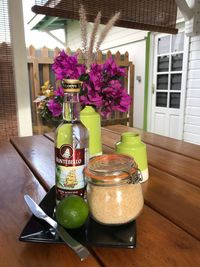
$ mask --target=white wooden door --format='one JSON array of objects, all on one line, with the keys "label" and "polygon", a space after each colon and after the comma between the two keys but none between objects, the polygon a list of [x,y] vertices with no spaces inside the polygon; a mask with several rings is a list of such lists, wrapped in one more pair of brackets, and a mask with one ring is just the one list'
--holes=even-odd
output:
[{"label": "white wooden door", "polygon": [[178,139],[182,139],[183,130],[182,129],[183,118],[182,117],[184,107],[185,95],[185,81],[184,83],[186,72],[185,74],[184,67],[185,62],[184,59],[184,34],[183,32],[176,35],[157,35],[155,38],[154,65],[153,83],[152,90],[151,127],[151,131],[155,133],[174,138]]}]

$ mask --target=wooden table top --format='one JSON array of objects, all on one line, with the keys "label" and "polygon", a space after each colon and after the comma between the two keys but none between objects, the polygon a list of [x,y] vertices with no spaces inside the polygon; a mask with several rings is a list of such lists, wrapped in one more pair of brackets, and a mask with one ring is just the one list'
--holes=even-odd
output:
[{"label": "wooden table top", "polygon": [[23,198],[24,194],[29,193],[38,204],[54,184],[54,146],[52,134],[40,135],[29,137],[13,137],[10,142],[0,142],[0,205],[1,209],[0,224],[0,267],[13,266],[32,267],[38,266],[59,267],[64,266],[71,267],[84,266],[93,267],[98,266],[115,267],[147,267],[174,266],[179,267],[200,266],[200,157],[200,146],[187,143],[120,125],[102,128],[102,140],[104,153],[113,153],[115,144],[120,138],[121,133],[127,131],[140,132],[143,141],[147,144],[148,161],[150,177],[148,181],[142,184],[145,201],[143,212],[137,220],[137,247],[133,249],[102,248],[90,247],[92,256],[82,263],[74,252],[65,245],[57,244],[42,244],[26,243],[18,241],[20,233],[31,216]]}]

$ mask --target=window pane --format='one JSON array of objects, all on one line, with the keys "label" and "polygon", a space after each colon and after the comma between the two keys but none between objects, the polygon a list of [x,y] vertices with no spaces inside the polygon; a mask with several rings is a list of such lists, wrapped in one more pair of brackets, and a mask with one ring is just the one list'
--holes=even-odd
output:
[{"label": "window pane", "polygon": [[170,108],[180,108],[180,93],[170,93]]},{"label": "window pane", "polygon": [[183,51],[184,47],[184,33],[179,33],[175,35],[172,35],[172,52]]},{"label": "window pane", "polygon": [[159,107],[167,107],[167,91],[166,93],[164,92],[157,92],[156,95],[156,106]]},{"label": "window pane", "polygon": [[170,37],[169,35],[158,39],[158,54],[160,54],[169,53],[170,41]]},{"label": "window pane", "polygon": [[167,90],[168,88],[168,74],[164,74],[162,75],[157,75],[157,89],[162,90]]},{"label": "window pane", "polygon": [[156,71],[160,72],[164,72],[169,70],[169,56],[160,56],[162,57],[158,57],[158,70]]},{"label": "window pane", "polygon": [[181,71],[182,69],[183,58],[183,54],[179,54],[175,55],[172,55],[172,58],[171,71]]},{"label": "window pane", "polygon": [[170,90],[181,90],[181,84],[182,74],[171,74],[171,85]]}]

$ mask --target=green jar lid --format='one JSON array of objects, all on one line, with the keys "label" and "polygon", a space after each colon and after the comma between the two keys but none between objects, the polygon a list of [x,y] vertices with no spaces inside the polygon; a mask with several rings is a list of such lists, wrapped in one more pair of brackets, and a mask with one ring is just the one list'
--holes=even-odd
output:
[{"label": "green jar lid", "polygon": [[141,142],[141,138],[139,134],[132,132],[124,132],[126,133],[122,133],[121,137],[121,141],[124,143],[129,143],[133,144],[135,143],[139,143]]}]

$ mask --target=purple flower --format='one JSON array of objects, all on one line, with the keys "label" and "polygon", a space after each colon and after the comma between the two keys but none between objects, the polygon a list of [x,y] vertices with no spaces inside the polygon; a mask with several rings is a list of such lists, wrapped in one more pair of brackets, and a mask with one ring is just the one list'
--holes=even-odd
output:
[{"label": "purple flower", "polygon": [[90,95],[89,93],[88,95],[88,99],[90,104],[96,106],[97,108],[102,106],[103,102],[102,100],[102,96],[95,92],[96,91],[91,91]]},{"label": "purple flower", "polygon": [[79,79],[82,74],[83,76],[86,72],[86,66],[82,64],[78,64],[77,57],[77,55],[69,56],[66,54],[64,50],[60,52],[60,53],[54,60],[54,65],[53,63],[52,69],[54,72],[57,80],[61,80],[65,78],[75,79]]},{"label": "purple flower", "polygon": [[85,106],[86,105],[90,105],[94,106],[98,108],[99,107],[103,104],[101,92],[100,94],[98,91],[94,90],[92,86],[89,85],[92,83],[88,82],[83,84],[83,94],[80,98],[81,104]]},{"label": "purple flower", "polygon": [[58,117],[60,116],[62,112],[62,108],[61,104],[60,104],[53,99],[52,99],[48,101],[47,105],[49,109],[52,113],[53,117]]},{"label": "purple flower", "polygon": [[119,105],[118,110],[123,112],[127,112],[131,103],[131,98],[127,93],[125,89],[124,88],[121,95],[121,99]]},{"label": "purple flower", "polygon": [[62,87],[58,87],[58,89],[54,91],[55,95],[57,96],[64,97],[64,89]]},{"label": "purple flower", "polygon": [[92,64],[89,74],[89,80],[92,85],[94,89],[94,90],[98,91],[102,90],[101,89],[104,85],[104,79],[102,69],[102,65],[94,64]]},{"label": "purple flower", "polygon": [[123,88],[119,80],[111,80],[104,89],[103,92],[106,93],[107,97],[109,94],[109,96],[114,98],[122,96],[121,95],[121,93]]},{"label": "purple flower", "polygon": [[121,68],[117,65],[112,57],[110,57],[103,65],[103,71],[107,76],[111,77],[118,76],[116,77],[121,77],[126,76],[125,69],[123,68]]},{"label": "purple flower", "polygon": [[[121,68],[117,65],[111,56],[104,64],[92,64],[89,71],[87,73],[85,64],[78,64],[77,55],[70,56],[65,53],[65,51],[61,51],[59,55],[55,59],[52,68],[56,76],[56,80],[61,80],[65,78],[74,79],[79,79],[83,81],[82,90],[81,89],[80,100],[82,106],[91,105],[97,108],[100,112],[102,116],[107,117],[115,110],[123,112],[127,112],[130,106],[131,98],[128,94],[123,86],[121,78],[126,76],[125,68]],[[48,107],[54,117],[60,116],[62,109],[61,105],[62,99],[64,95],[64,91],[62,87],[60,87],[54,92],[54,96],[48,101]]]}]

